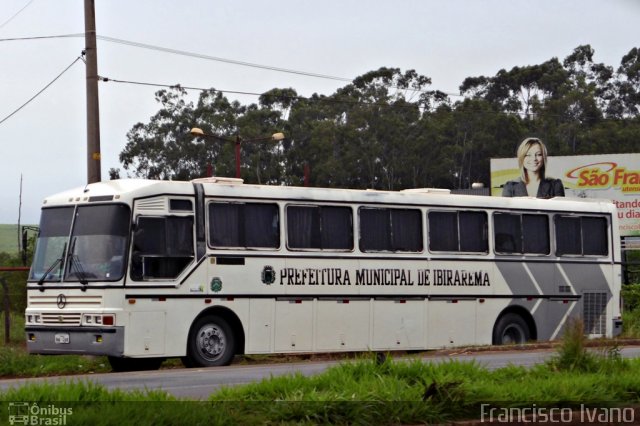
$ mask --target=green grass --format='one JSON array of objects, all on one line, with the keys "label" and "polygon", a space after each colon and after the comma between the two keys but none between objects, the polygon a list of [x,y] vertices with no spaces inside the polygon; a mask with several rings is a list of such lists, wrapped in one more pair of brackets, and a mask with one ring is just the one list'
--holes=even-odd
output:
[{"label": "green grass", "polygon": [[[0,393],[0,402],[28,401],[42,406],[53,405],[73,408],[72,424],[128,424],[132,422],[166,425],[175,424],[407,424],[439,423],[479,417],[481,403],[497,407],[578,407],[640,406],[640,359],[623,359],[615,346],[597,352],[587,351],[582,322],[572,322],[567,328],[554,357],[546,363],[530,368],[511,366],[491,371],[476,363],[453,360],[446,362],[428,363],[418,359],[413,360],[376,362],[374,354],[366,354],[357,359],[339,364],[318,375],[307,377],[300,374],[269,378],[252,384],[222,388],[203,402],[180,400],[160,391],[110,391],[99,385],[87,382],[74,382],[25,386]],[[86,372],[88,357],[53,357],[59,361],[57,368],[72,372]],[[39,364],[15,365],[23,361],[0,357],[0,367],[17,371],[31,371],[40,375],[48,373]],[[30,356],[31,360],[44,360],[44,357]],[[98,363],[105,358],[94,358]],[[104,363],[99,368],[109,369]]]},{"label": "green grass", "polygon": [[600,360],[601,367],[591,372],[559,371],[550,363],[531,368],[508,367],[490,371],[472,362],[451,361],[437,364],[425,363],[419,360],[377,363],[365,358],[336,365],[320,375],[308,377],[297,374],[266,379],[258,383],[225,388],[215,393],[205,402],[189,402],[174,398],[161,391],[109,391],[99,385],[81,382],[58,384],[32,385],[10,390],[0,395],[1,401],[24,401],[73,407],[73,424],[81,424],[89,420],[96,424],[130,424],[132,420],[143,423],[166,424],[414,424],[440,422],[478,417],[480,404],[489,403],[498,406],[515,406],[530,407],[533,402],[539,407],[566,407],[637,404],[640,400],[640,359],[612,363],[607,357]]},{"label": "green grass", "polygon": [[[10,345],[21,345],[25,343],[25,322],[23,312],[20,314],[10,314],[10,325],[9,329]],[[5,344],[5,313],[1,311],[0,316],[0,344]]]},{"label": "green grass", "polygon": [[623,330],[622,337],[633,338],[640,338],[640,307],[632,311],[625,311],[622,316],[623,320]]},{"label": "green grass", "polygon": [[4,347],[0,350],[0,377],[36,377],[58,375],[99,373],[112,371],[106,357],[98,357],[74,355],[58,355],[54,356],[36,355],[28,355],[23,347],[10,346]]},{"label": "green grass", "polygon": [[54,375],[77,374],[112,371],[105,357],[70,355],[51,356],[37,355],[31,355],[26,352],[25,345],[24,317],[20,315],[13,315],[10,330],[10,345],[5,345],[4,340],[5,331],[4,326],[4,314],[0,314],[0,362],[0,377],[34,377]]},{"label": "green grass", "polygon": [[[596,404],[619,402],[638,402],[640,393],[640,360],[615,362],[601,360],[599,370],[580,374],[570,371],[557,371],[553,365],[542,365],[529,369],[522,367],[509,367],[491,371],[473,363],[453,361],[440,364],[427,364],[418,360],[410,362],[387,362],[379,366],[372,361],[360,361],[341,364],[320,375],[308,378],[298,375],[268,379],[261,382],[240,387],[225,388],[210,397],[210,401],[292,401],[298,403],[293,410],[279,410],[272,403],[257,407],[266,418],[276,421],[303,421],[307,419],[321,423],[350,423],[355,422],[408,424],[426,422],[440,422],[477,416],[480,404],[491,401],[525,406],[535,402],[540,406],[577,406],[581,403]],[[326,403],[324,410],[318,408]]]}]

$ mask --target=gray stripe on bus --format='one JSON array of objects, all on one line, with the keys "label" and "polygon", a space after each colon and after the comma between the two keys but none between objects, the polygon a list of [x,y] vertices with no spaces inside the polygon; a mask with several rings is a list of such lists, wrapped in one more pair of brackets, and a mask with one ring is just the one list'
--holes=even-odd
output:
[{"label": "gray stripe on bus", "polygon": [[[538,290],[531,277],[535,280],[543,294],[558,294],[561,286],[569,285],[572,290],[571,294],[582,296],[586,291],[607,292],[607,301],[613,296],[605,285],[607,281],[601,267],[597,264],[579,263],[550,264],[538,263],[526,263],[531,275],[526,271],[524,263],[512,262],[496,262],[497,269],[502,275],[512,294],[537,294]],[[541,308],[532,313],[538,332],[538,340],[560,339],[564,331],[564,325],[559,327],[566,319],[567,312],[572,309],[571,316],[582,314],[583,307],[581,302],[571,301],[565,304],[563,300],[550,301],[543,302]],[[528,303],[521,301],[512,301],[510,305],[518,304],[523,305]],[[529,306],[528,312],[532,311]]]},{"label": "gray stripe on bus", "polygon": [[496,264],[499,271],[502,275],[507,285],[513,294],[537,294],[539,293],[535,285],[526,270],[523,263],[511,262],[498,262]]},{"label": "gray stripe on bus", "polygon": [[[582,295],[585,292],[606,292],[608,301],[612,296],[612,295],[606,284],[607,280],[600,266],[591,264],[563,264],[561,265],[556,265],[557,268],[562,268],[576,294]],[[560,275],[560,270],[556,272]]]},{"label": "gray stripe on bus", "polygon": [[558,291],[558,286],[555,285],[554,278],[554,265],[549,263],[526,263],[540,289],[543,294],[556,294]]},{"label": "gray stripe on bus", "polygon": [[561,300],[549,300],[544,305],[544,309],[539,310],[535,318],[539,328],[538,333],[538,340],[548,340],[558,338],[563,335],[564,325],[554,337],[554,333],[563,320],[565,320],[565,316],[568,310],[572,308],[578,302],[572,301],[565,303]]}]

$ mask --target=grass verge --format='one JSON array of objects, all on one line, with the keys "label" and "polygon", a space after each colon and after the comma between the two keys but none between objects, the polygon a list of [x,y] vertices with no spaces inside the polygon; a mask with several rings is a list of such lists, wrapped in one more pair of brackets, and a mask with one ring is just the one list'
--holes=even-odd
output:
[{"label": "grass verge", "polygon": [[[24,316],[12,315],[10,331],[10,344],[0,347],[0,377],[8,378],[19,377],[33,377],[57,375],[94,373],[111,371],[106,357],[100,357],[73,355],[47,356],[41,355],[31,355],[26,352],[25,345]],[[4,342],[4,327],[0,327],[0,341]],[[0,313],[0,324],[4,324],[4,315]]]},{"label": "grass verge", "polygon": [[474,363],[452,361],[439,364],[426,364],[420,361],[402,362],[387,361],[379,365],[373,360],[363,359],[344,363],[312,378],[299,375],[269,378],[259,383],[223,389],[215,393],[205,402],[181,401],[159,391],[133,392],[109,391],[98,385],[82,382],[25,386],[0,394],[3,402],[26,401],[40,405],[73,408],[73,418],[66,424],[131,424],[132,420],[147,424],[316,424],[409,424],[436,423],[480,417],[480,404],[514,407],[531,407],[533,402],[539,407],[578,407],[582,404],[597,407],[638,403],[640,392],[640,360],[628,360],[605,366],[609,361],[602,361],[603,367],[596,371],[578,374],[574,371],[559,371],[549,365],[541,365],[533,368],[511,367],[490,371]]},{"label": "grass verge", "polygon": [[112,371],[106,357],[79,356],[73,355],[46,356],[44,355],[28,355],[23,347],[16,346],[3,347],[0,351],[0,377],[10,378],[17,377],[35,377],[72,374],[83,374],[105,372]]},{"label": "grass verge", "polygon": [[[369,355],[339,364],[316,376],[306,377],[299,374],[269,378],[257,383],[224,388],[214,393],[204,402],[179,400],[161,391],[153,390],[128,392],[112,391],[91,382],[44,383],[12,389],[0,394],[0,398],[10,413],[19,402],[40,409],[45,406],[44,417],[66,416],[63,424],[119,424],[135,422],[163,425],[180,424],[405,424],[440,423],[481,417],[482,406],[505,408],[558,407],[573,409],[588,407],[640,406],[640,359],[623,359],[615,346],[599,351],[587,350],[581,321],[569,323],[555,356],[546,363],[530,368],[511,366],[491,371],[473,362],[452,361],[427,363],[422,360],[394,361],[388,358],[382,362]],[[81,368],[72,362],[67,368]]]},{"label": "grass verge", "polygon": [[491,371],[473,362],[452,361],[437,363],[426,363],[420,360],[377,362],[369,356],[340,364],[319,375],[308,377],[297,374],[266,379],[258,383],[224,388],[211,395],[207,402],[198,402],[179,400],[159,391],[133,392],[111,391],[93,383],[75,382],[63,384],[32,385],[10,390],[0,395],[1,401],[28,401],[34,405],[73,408],[73,415],[66,424],[128,424],[132,421],[159,424],[402,424],[436,423],[480,417],[481,404],[502,407],[562,407],[580,408],[581,404],[593,407],[638,404],[640,400],[640,360],[623,360],[615,350],[593,353],[586,351],[577,324],[567,335],[555,358],[547,363],[530,368],[512,366]]}]

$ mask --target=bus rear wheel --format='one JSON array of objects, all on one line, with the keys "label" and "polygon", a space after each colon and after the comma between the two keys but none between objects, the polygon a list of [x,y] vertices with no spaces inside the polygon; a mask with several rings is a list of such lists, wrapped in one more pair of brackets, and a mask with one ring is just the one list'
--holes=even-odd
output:
[{"label": "bus rear wheel", "polygon": [[493,334],[493,344],[498,345],[523,344],[530,340],[530,336],[531,336],[528,324],[521,316],[514,313],[508,313],[500,317],[495,326]]},{"label": "bus rear wheel", "polygon": [[182,359],[186,367],[208,367],[229,365],[232,361],[235,354],[235,340],[232,329],[224,319],[217,316],[204,316],[196,321],[191,329],[187,346],[187,357]]}]

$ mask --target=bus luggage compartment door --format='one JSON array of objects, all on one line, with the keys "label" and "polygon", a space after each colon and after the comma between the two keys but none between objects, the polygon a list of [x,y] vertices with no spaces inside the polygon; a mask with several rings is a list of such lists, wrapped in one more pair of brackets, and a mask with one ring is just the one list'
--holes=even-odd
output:
[{"label": "bus luggage compartment door", "polygon": [[[143,312],[130,312],[129,317],[129,330],[125,334],[126,338],[125,351],[127,356],[163,355],[165,352],[165,312]],[[130,330],[136,330],[135,334]]]}]

